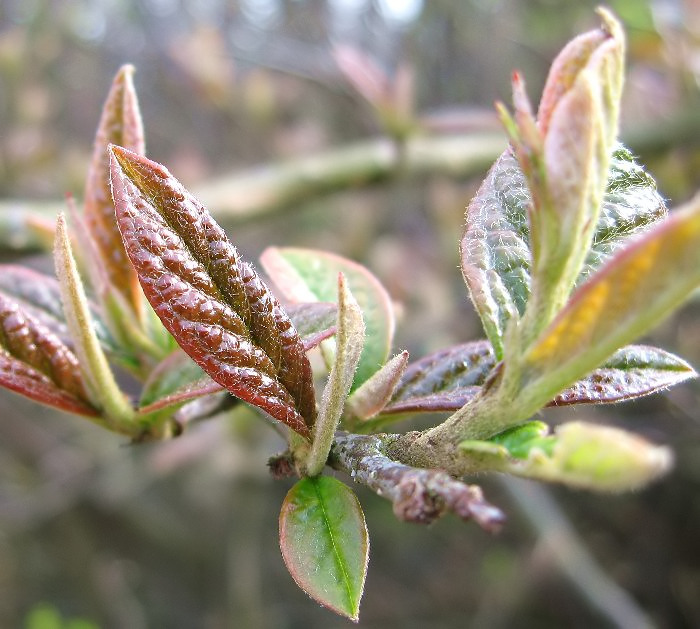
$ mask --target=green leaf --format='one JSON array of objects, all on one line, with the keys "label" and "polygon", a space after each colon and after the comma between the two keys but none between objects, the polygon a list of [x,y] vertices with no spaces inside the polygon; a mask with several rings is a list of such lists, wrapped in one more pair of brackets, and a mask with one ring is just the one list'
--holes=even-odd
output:
[{"label": "green leaf", "polygon": [[554,434],[550,434],[547,426],[543,422],[533,421],[508,430],[487,441],[463,441],[459,447],[477,460],[479,469],[504,472],[519,476],[551,482],[559,482],[575,487],[604,491],[620,492],[640,488],[667,472],[672,465],[672,455],[668,448],[654,445],[624,430],[580,422],[571,422],[557,427]]},{"label": "green leaf", "polygon": [[181,347],[211,378],[241,399],[261,409],[308,439],[316,411],[312,371],[301,340],[284,310],[252,267],[242,260],[224,232],[207,211],[163,166],[120,147],[112,147],[112,188],[117,219],[129,257],[136,270],[145,295],[162,322]]},{"label": "green leaf", "polygon": [[95,332],[83,285],[78,272],[70,243],[65,218],[61,213],[57,221],[54,255],[55,265],[68,327],[75,346],[75,350],[83,378],[87,386],[89,396],[94,406],[100,409],[109,427],[118,432],[131,435],[134,431],[134,412],[128,400],[119,388],[113,375]]},{"label": "green leaf", "polygon": [[308,249],[270,247],[262,253],[261,262],[265,270],[286,297],[292,302],[311,301],[333,301],[336,297],[337,273],[342,272],[347,278],[348,285],[362,311],[366,330],[365,343],[352,386],[353,391],[375,373],[388,359],[394,332],[394,315],[390,298],[383,286],[366,268],[354,262],[331,253]]},{"label": "green leaf", "polygon": [[[466,229],[461,242],[462,270],[473,301],[482,321],[485,331],[499,358],[503,356],[503,336],[509,321],[523,315],[531,290],[529,236],[527,210],[531,202],[526,180],[512,152],[508,149],[495,163],[466,211]],[[649,229],[666,215],[666,207],[651,177],[636,163],[628,150],[619,144],[612,157],[607,188],[590,252],[577,281],[581,283],[631,239]]]},{"label": "green leaf", "polygon": [[325,465],[342,412],[353,381],[353,377],[357,368],[363,345],[365,330],[362,313],[347,284],[344,276],[341,272],[338,276],[338,304],[335,358],[324,390],[317,419],[312,432],[312,444],[305,464],[307,475],[312,476],[319,474]]},{"label": "green leaf", "polygon": [[524,387],[519,402],[527,408],[534,407],[539,399],[547,399],[600,365],[620,347],[646,333],[686,299],[700,284],[700,197],[696,197],[683,209],[677,210],[672,216],[610,259],[604,267],[574,293],[569,303],[527,353],[524,360]]},{"label": "green leaf", "polygon": [[[181,391],[191,389],[194,384],[207,382],[214,383],[203,370],[182,350],[176,350],[154,368],[143,387],[140,402],[140,408],[146,407]],[[224,389],[219,384],[218,390]]]},{"label": "green leaf", "polygon": [[355,494],[345,485],[332,477],[306,477],[297,482],[287,495],[283,503],[280,516],[280,545],[285,564],[298,586],[318,602],[332,610],[357,622],[359,615],[359,607],[364,585],[369,554],[369,539],[363,513]]}]

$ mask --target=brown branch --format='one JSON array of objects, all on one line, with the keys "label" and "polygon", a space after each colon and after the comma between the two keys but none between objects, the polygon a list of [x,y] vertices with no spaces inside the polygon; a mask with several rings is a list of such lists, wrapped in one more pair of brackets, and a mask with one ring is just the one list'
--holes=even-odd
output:
[{"label": "brown branch", "polygon": [[505,519],[504,513],[485,500],[480,487],[466,484],[453,478],[443,471],[414,468],[388,458],[384,453],[387,444],[398,437],[397,435],[359,435],[338,433],[328,459],[331,466],[350,475],[355,481],[367,486],[379,495],[391,501],[395,515],[401,520],[419,523],[430,523],[450,511],[464,519],[474,519],[481,527],[490,532],[498,532]]}]

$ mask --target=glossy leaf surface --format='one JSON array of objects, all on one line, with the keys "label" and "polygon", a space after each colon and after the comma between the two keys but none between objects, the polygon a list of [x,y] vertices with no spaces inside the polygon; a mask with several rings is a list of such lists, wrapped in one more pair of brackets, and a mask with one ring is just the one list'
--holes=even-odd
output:
[{"label": "glossy leaf surface", "polygon": [[[144,385],[140,402],[142,412],[146,413],[172,406],[178,406],[193,399],[225,390],[222,386],[216,383],[184,352],[178,349],[156,366]],[[335,332],[336,304],[314,303],[297,304],[287,309],[288,314],[299,334],[306,350],[310,349],[326,338],[332,336]]]},{"label": "glossy leaf surface", "polygon": [[0,292],[0,385],[39,402],[70,412],[97,417],[97,412],[90,403],[82,379],[76,356],[54,333],[22,308],[18,303]]},{"label": "glossy leaf surface", "polygon": [[[460,408],[475,396],[496,364],[495,357],[487,341],[476,341],[452,347],[427,356],[409,365],[391,400],[381,414],[454,411]],[[691,366],[677,356],[657,348],[640,345],[630,345],[617,351],[597,369],[554,397],[548,405],[552,406],[591,403],[610,403],[637,398],[680,383],[696,376]]]},{"label": "glossy leaf surface", "polygon": [[347,279],[348,285],[362,311],[366,330],[365,343],[351,390],[356,389],[383,365],[389,356],[394,330],[394,318],[391,300],[381,283],[364,267],[350,260],[327,252],[307,249],[270,247],[263,252],[261,260],[266,272],[290,301],[335,301],[338,273],[342,272]]},{"label": "glossy leaf surface", "polygon": [[280,545],[285,564],[297,584],[313,599],[337,613],[357,621],[367,568],[369,548],[368,535],[363,513],[355,494],[344,484],[332,477],[301,478],[288,493],[283,503],[279,520]]},{"label": "glossy leaf surface", "polygon": [[[529,239],[527,212],[531,201],[525,178],[512,152],[508,149],[494,164],[468,208],[466,215],[466,229],[461,242],[462,270],[473,301],[480,316],[487,335],[496,350],[497,356],[502,357],[504,331],[509,321],[522,315],[531,291]],[[651,177],[633,159],[632,155],[621,146],[613,154],[606,193],[591,248],[578,281],[584,280],[632,237],[646,230],[665,215],[666,209]]]},{"label": "glossy leaf surface", "polygon": [[136,313],[140,312],[140,293],[136,274],[128,259],[115,221],[114,206],[110,190],[110,159],[108,148],[110,144],[120,145],[139,154],[145,154],[143,126],[132,78],[134,70],[132,66],[125,65],[118,72],[113,82],[103,109],[96,136],[85,189],[85,217],[89,233],[95,244],[109,283],[121,293],[123,297]]},{"label": "glossy leaf surface", "polygon": [[476,395],[497,362],[490,344],[486,341],[474,341],[438,351],[408,365],[395,391],[390,403],[383,409],[382,414],[396,413],[435,412],[456,410]]},{"label": "glossy leaf surface", "polygon": [[119,147],[113,147],[112,183],[118,222],[129,256],[138,274],[144,293],[165,326],[185,352],[214,380],[236,396],[260,408],[306,437],[315,418],[315,398],[311,370],[302,342],[287,315],[251,266],[241,260],[237,251],[203,206],[161,165]]},{"label": "glossy leaf surface", "polygon": [[[69,336],[61,301],[59,285],[55,278],[35,271],[28,268],[9,264],[0,266],[0,292],[16,301],[23,309],[64,341],[68,343]],[[104,348],[111,351],[115,350],[115,343],[93,304],[90,304],[91,315],[93,320],[96,334]]]}]

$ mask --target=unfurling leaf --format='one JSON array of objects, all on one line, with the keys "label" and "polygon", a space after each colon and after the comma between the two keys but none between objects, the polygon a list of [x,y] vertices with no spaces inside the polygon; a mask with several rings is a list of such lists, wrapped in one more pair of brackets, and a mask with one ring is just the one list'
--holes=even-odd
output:
[{"label": "unfurling leaf", "polygon": [[281,551],[287,568],[297,584],[313,599],[337,613],[357,621],[367,568],[369,549],[368,535],[363,513],[355,494],[345,485],[332,477],[322,476],[304,478],[297,482],[287,495],[281,509],[279,525]]},{"label": "unfurling leaf", "polygon": [[[522,317],[531,292],[531,275],[527,214],[530,198],[525,179],[512,152],[506,151],[495,163],[467,210],[467,223],[461,246],[463,273],[484,328],[498,356],[502,357],[503,335],[510,319]],[[612,158],[607,187],[592,246],[576,283],[584,281],[632,238],[644,232],[666,216],[666,208],[653,180],[624,147],[618,146]]]},{"label": "unfurling leaf", "polygon": [[[343,273],[354,296],[362,311],[366,329],[365,343],[352,386],[353,391],[363,383],[387,361],[392,344],[394,329],[394,315],[390,298],[382,284],[364,267],[350,260],[327,252],[307,249],[270,247],[262,253],[261,262],[266,272],[288,299],[293,302],[310,301],[314,300],[328,302],[336,299],[338,273]],[[328,363],[332,364],[332,356]]]},{"label": "unfurling leaf", "polygon": [[260,408],[308,438],[316,414],[312,372],[302,342],[285,312],[251,266],[241,260],[237,251],[203,206],[161,165],[119,147],[112,147],[112,184],[118,223],[130,259],[136,270],[144,292],[157,315],[185,352],[214,380],[236,396]]},{"label": "unfurling leaf", "polygon": [[313,429],[311,446],[305,463],[306,473],[310,476],[315,476],[323,470],[329,453],[358,364],[364,343],[365,328],[361,311],[347,285],[344,275],[340,273],[338,277],[338,304],[335,358],[324,390],[316,423]]},{"label": "unfurling leaf", "polygon": [[611,492],[625,491],[642,487],[669,470],[672,463],[672,455],[668,448],[651,444],[639,437],[623,430],[581,422],[573,422],[561,425],[551,435],[546,424],[536,420],[508,430],[487,441],[463,441],[459,447],[479,460],[480,469],[505,472],[519,476],[552,482],[559,482],[575,487]]},{"label": "unfurling leaf", "polygon": [[[610,221],[620,205],[621,238],[640,226],[651,202],[655,211],[664,205],[653,190],[653,182],[646,182],[652,193],[640,186],[629,186],[635,173],[627,171],[630,153],[614,148],[624,43],[619,27],[610,15],[603,11],[604,27],[578,38],[563,50],[552,68],[535,126],[521,80],[514,81],[515,121],[505,114],[513,145],[497,161],[468,208],[461,248],[463,273],[483,325],[499,359],[504,356],[504,336],[508,322],[524,316],[526,302],[531,301],[529,319],[521,334],[533,336],[550,322],[557,310],[562,307],[579,276],[594,235],[610,237]],[[531,292],[535,286],[539,286],[532,304]],[[589,258],[589,265],[601,262]],[[603,255],[611,250],[602,246]]]},{"label": "unfurling leaf", "polygon": [[696,197],[683,209],[678,210],[668,219],[610,259],[605,266],[578,289],[567,306],[541,335],[525,357],[524,374],[527,383],[521,401],[529,408],[533,398],[549,397],[600,365],[618,348],[644,334],[687,298],[700,284],[700,197]]},{"label": "unfurling leaf", "polygon": [[58,337],[14,300],[0,293],[0,385],[39,402],[70,412],[88,416],[98,417],[98,412],[91,404],[84,385],[76,356]]},{"label": "unfurling leaf", "polygon": [[96,136],[85,189],[85,217],[89,233],[95,243],[103,270],[110,284],[117,290],[137,315],[141,315],[141,297],[136,274],[128,259],[115,221],[114,206],[110,190],[110,159],[108,148],[110,144],[120,145],[139,154],[145,154],[144,133],[136,93],[132,82],[133,66],[126,65],[121,67],[114,80],[103,109]]},{"label": "unfurling leaf", "polygon": [[389,361],[368,380],[363,383],[352,395],[347,401],[353,415],[357,418],[364,421],[371,419],[382,411],[386,407],[399,383],[408,363],[409,353],[404,350]]},{"label": "unfurling leaf", "polygon": [[131,405],[117,385],[107,360],[96,335],[83,285],[72,252],[65,217],[59,214],[56,229],[54,260],[67,324],[79,362],[79,367],[86,385],[89,398],[95,407],[99,409],[110,429],[130,435],[135,433],[133,421],[134,414]]},{"label": "unfurling leaf", "polygon": [[154,368],[149,377],[144,384],[139,405],[139,413],[146,414],[165,408],[176,407],[198,397],[215,392],[224,390],[222,386],[214,382],[187,354],[180,350],[176,350]]}]

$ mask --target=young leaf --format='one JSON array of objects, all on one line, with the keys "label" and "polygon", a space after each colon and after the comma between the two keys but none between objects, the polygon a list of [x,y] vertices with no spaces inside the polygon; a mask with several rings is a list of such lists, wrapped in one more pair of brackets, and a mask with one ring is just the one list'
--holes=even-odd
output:
[{"label": "young leaf", "polygon": [[57,221],[54,258],[67,325],[74,343],[79,362],[80,369],[93,405],[99,408],[111,429],[126,434],[133,434],[133,409],[117,384],[95,333],[83,285],[79,276],[71,248],[65,218],[61,213]]},{"label": "young leaf", "polygon": [[[139,404],[140,408],[146,407],[183,390],[190,390],[195,384],[207,379],[212,382],[201,368],[183,351],[178,349],[158,364],[152,371],[149,377],[144,384]],[[220,391],[221,386],[217,385]]]},{"label": "young leaf", "polygon": [[619,347],[647,332],[689,296],[700,283],[700,197],[696,197],[683,209],[677,210],[670,218],[617,254],[595,275],[575,292],[570,302],[531,348],[525,357],[524,376],[526,380],[521,401],[529,409],[536,399],[548,398],[597,367]]},{"label": "young leaf", "polygon": [[[389,404],[381,411],[382,415],[454,411],[458,410],[477,394],[496,364],[492,349],[487,341],[477,341],[455,346],[433,353],[409,365]],[[640,345],[630,345],[617,351],[598,368],[554,397],[547,405],[553,406],[589,403],[609,403],[634,399],[680,383],[696,376],[691,366],[680,358],[661,349]]]},{"label": "young leaf", "polygon": [[287,568],[299,587],[318,602],[337,613],[357,622],[369,555],[369,539],[363,513],[355,494],[344,484],[332,477],[321,476],[304,478],[297,482],[287,495],[281,509],[279,525],[281,552]]},{"label": "young leaf", "polygon": [[85,189],[85,218],[89,232],[96,245],[101,262],[110,284],[118,290],[136,314],[141,315],[141,296],[136,274],[128,259],[115,221],[114,208],[110,191],[110,158],[107,147],[111,144],[123,146],[139,154],[145,154],[144,133],[137,98],[132,79],[134,70],[132,66],[126,65],[121,67],[114,80],[103,109],[96,136]]},{"label": "young leaf", "polygon": [[631,345],[618,350],[597,369],[555,397],[549,405],[562,405],[588,403],[608,403],[635,399],[681,383],[698,375],[689,364],[673,354],[657,348],[641,345]]},{"label": "young leaf", "polygon": [[[516,153],[527,178],[533,201],[529,211],[533,267],[532,272],[536,301],[529,310],[529,319],[524,334],[541,331],[566,301],[585,260],[596,227],[609,173],[610,157],[616,141],[620,100],[623,80],[624,38],[620,25],[610,13],[601,8],[602,27],[571,40],[552,64],[538,114],[538,125],[541,137],[532,145],[525,137],[522,142],[515,141]],[[530,167],[536,154],[535,168]]]},{"label": "young leaf", "polygon": [[364,343],[365,328],[361,311],[347,285],[344,275],[340,273],[338,277],[338,307],[335,358],[323,394],[317,419],[313,429],[312,444],[305,463],[308,476],[315,476],[323,470],[338,426],[360,357]]},{"label": "young leaf", "polygon": [[[23,310],[31,315],[64,341],[68,343],[69,335],[62,306],[59,284],[55,278],[35,271],[26,267],[8,264],[0,266],[0,292],[15,300],[21,306]],[[116,351],[115,342],[99,315],[94,304],[90,303],[89,306],[96,333],[103,347],[110,351]]]},{"label": "young leaf", "polygon": [[523,425],[510,429],[487,441],[463,441],[459,448],[469,453],[479,462],[480,469],[505,472],[519,476],[552,482],[559,482],[575,487],[603,491],[617,492],[640,488],[667,472],[672,465],[672,456],[668,448],[651,444],[637,436],[620,429],[595,425],[583,422],[571,422],[557,427],[554,434],[550,434],[547,426],[541,422],[529,422]]},{"label": "young leaf", "polygon": [[306,352],[336,333],[336,326],[337,306],[333,303],[311,302],[290,305],[286,308],[289,317],[302,340]]},{"label": "young leaf", "polygon": [[90,402],[84,386],[77,359],[70,349],[51,331],[22,307],[19,303],[0,293],[0,385],[39,402],[70,412],[87,416],[98,417],[98,412]]},{"label": "young leaf", "polygon": [[270,247],[262,253],[261,262],[265,271],[290,301],[333,301],[336,297],[337,273],[342,272],[346,277],[350,288],[362,311],[366,328],[365,343],[352,386],[353,391],[370,377],[388,359],[394,332],[394,318],[391,300],[381,283],[364,267],[354,262],[331,253],[307,249]]},{"label": "young leaf", "polygon": [[[495,163],[466,211],[466,229],[461,244],[462,270],[473,301],[497,356],[502,358],[503,334],[509,321],[522,315],[531,292],[530,261],[527,209],[531,202],[525,179],[512,152],[508,149]],[[606,193],[588,257],[577,280],[580,284],[632,238],[649,229],[666,216],[666,207],[652,179],[625,148],[619,144],[612,156]]]},{"label": "young leaf", "polygon": [[138,274],[144,293],[165,326],[185,352],[214,380],[236,396],[260,408],[307,438],[316,415],[312,373],[302,342],[285,312],[251,266],[241,260],[237,251],[203,206],[161,165],[119,147],[112,147],[112,186],[118,222],[128,254]]},{"label": "young leaf", "polygon": [[371,419],[383,410],[389,402],[408,364],[409,353],[404,350],[389,361],[368,380],[363,383],[350,397],[347,403],[354,417],[364,421]]},{"label": "young leaf", "polygon": [[399,383],[389,404],[382,410],[382,414],[402,414],[406,413],[452,411],[460,408],[476,395],[496,364],[492,346],[486,341],[474,341],[435,352],[409,365]]}]

